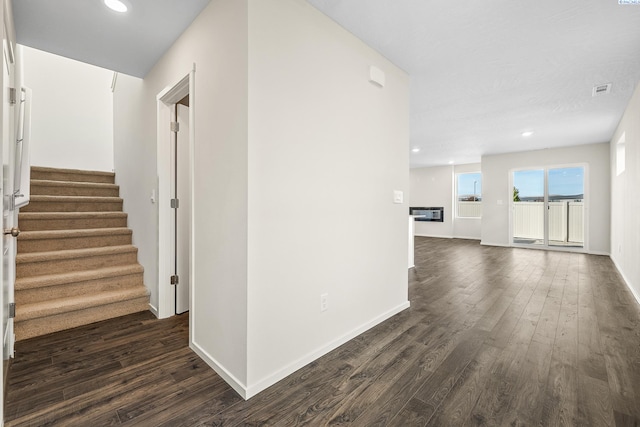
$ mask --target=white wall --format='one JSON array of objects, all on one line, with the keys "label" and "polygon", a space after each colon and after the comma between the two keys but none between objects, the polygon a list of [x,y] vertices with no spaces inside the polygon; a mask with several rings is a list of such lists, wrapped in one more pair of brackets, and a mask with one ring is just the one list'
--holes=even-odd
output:
[{"label": "white wall", "polygon": [[23,46],[24,76],[24,85],[32,89],[33,93],[31,135],[31,165],[65,168],[107,171],[113,171],[113,104],[111,88],[113,72],[108,70],[31,48]]},{"label": "white wall", "polygon": [[[637,194],[640,180],[640,86],[638,85],[632,98],[611,141],[610,147],[611,159],[611,257],[640,304],[640,247],[640,198]],[[625,169],[619,176],[616,171],[617,145],[623,135],[625,140]]]},{"label": "white wall", "polygon": [[123,200],[123,209],[128,215],[128,227],[133,230],[133,243],[138,249],[138,261],[144,268],[144,284],[150,292],[150,301],[153,311],[157,313],[158,299],[158,258],[157,249],[158,219],[157,202],[151,202],[152,192],[157,195],[157,174],[155,162],[155,145],[143,142],[149,139],[140,124],[141,120],[152,120],[140,115],[144,110],[144,80],[126,75],[119,75],[114,96],[114,153],[116,182],[120,187],[120,196]]},{"label": "white wall", "polygon": [[[167,278],[157,278],[157,247],[158,205],[149,201],[150,191],[157,190],[156,151],[156,94],[184,77],[196,63],[196,94],[190,98],[195,112],[194,228],[195,240],[194,305],[191,312],[194,349],[244,396],[250,396],[407,305],[407,204],[392,204],[393,189],[408,192],[409,87],[406,75],[302,0],[213,0],[144,80],[120,79],[115,96],[115,166],[123,190],[132,201],[125,202],[134,229],[152,299],[157,304],[157,286],[165,286]],[[387,85],[383,90],[368,83],[369,65],[375,65],[387,72]],[[319,313],[321,292],[329,293],[329,311]]]},{"label": "white wall", "polygon": [[247,88],[248,22],[246,0],[213,0],[144,79],[120,76],[114,97],[115,111],[115,166],[136,244],[140,249],[139,260],[145,268],[145,282],[151,291],[151,305],[158,306],[158,286],[168,286],[169,277],[158,278],[158,263],[171,260],[158,260],[158,208],[169,209],[169,200],[149,201],[153,190],[157,196],[158,184],[156,137],[157,94],[181,80],[197,63],[196,94],[190,96],[190,106],[195,109],[196,136],[194,182],[194,257],[196,268],[192,279],[196,284],[193,307],[190,314],[195,349],[227,379],[246,388],[247,376],[247,156]]},{"label": "white wall", "polygon": [[[254,0],[249,2],[249,297],[249,384],[255,392],[407,306],[407,225],[408,203],[393,204],[393,190],[409,191],[409,80],[406,74],[303,0]],[[368,81],[371,64],[386,73],[386,85],[381,89]],[[320,312],[320,296],[328,293],[329,310]]]},{"label": "white wall", "polygon": [[420,236],[475,239],[480,240],[481,224],[481,218],[459,218],[455,216],[456,186],[456,174],[463,173],[480,172],[480,163],[462,165],[420,168],[415,168],[410,170],[410,206],[417,207],[444,207],[444,222],[431,222],[415,221],[415,235]]},{"label": "white wall", "polygon": [[482,156],[483,197],[482,202],[483,215],[482,222],[482,244],[504,246],[509,246],[509,202],[512,197],[512,189],[510,185],[510,174],[513,169],[558,166],[573,164],[586,164],[588,177],[585,187],[586,213],[589,223],[586,233],[586,250],[591,253],[609,254],[610,242],[609,222],[610,218],[610,208],[609,143],[604,143],[543,150],[530,151],[498,155]]}]

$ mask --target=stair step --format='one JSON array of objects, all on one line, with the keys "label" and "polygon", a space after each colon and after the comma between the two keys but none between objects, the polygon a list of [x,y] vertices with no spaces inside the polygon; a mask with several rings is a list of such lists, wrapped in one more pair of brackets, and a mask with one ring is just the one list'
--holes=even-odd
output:
[{"label": "stair step", "polygon": [[45,167],[31,166],[31,179],[36,180],[68,181],[83,182],[92,182],[113,184],[115,181],[115,173],[111,172],[81,170],[73,169],[61,169]]},{"label": "stair step", "polygon": [[21,254],[16,255],[16,276],[20,278],[67,272],[89,270],[122,265],[137,264],[137,248],[131,245],[125,245],[123,246],[114,246],[99,248],[92,248],[68,250],[53,252],[40,252]]},{"label": "stair step", "polygon": [[41,180],[31,179],[31,195],[73,196],[87,196],[110,197],[119,197],[119,186],[114,184],[85,182],[62,181],[46,180]]},{"label": "stair step", "polygon": [[[131,266],[125,266],[127,271],[131,267],[139,267],[139,271],[131,272],[105,272],[105,277],[98,277],[88,280],[80,280],[74,277],[70,282],[53,285],[47,282],[41,287],[26,288],[26,286],[33,286],[35,283],[23,283],[15,292],[15,300],[18,305],[28,304],[60,298],[72,298],[81,295],[96,295],[102,292],[108,292],[134,288],[144,288],[144,282],[143,269],[138,264]],[[35,276],[38,277],[52,277],[50,276]]]},{"label": "stair step", "polygon": [[77,196],[45,196],[41,195],[37,196],[33,195],[30,199],[30,203],[21,209],[22,212],[94,212],[117,211],[122,211],[122,206],[123,200],[118,197],[99,197]]},{"label": "stair step", "polygon": [[59,298],[31,304],[22,304],[16,308],[16,313],[15,322],[25,321],[31,319],[76,311],[86,308],[108,305],[115,302],[148,296],[147,288],[141,287],[127,289],[107,292],[91,295],[83,295],[67,298]]},{"label": "stair step", "polygon": [[20,291],[24,290],[84,282],[110,277],[115,277],[143,273],[144,268],[139,264],[128,265],[102,268],[76,272],[68,272],[56,274],[17,278],[15,282],[15,287],[16,291]]},{"label": "stair step", "polygon": [[107,228],[63,230],[27,231],[21,232],[17,239],[18,253],[26,253],[67,250],[72,249],[80,249],[97,247],[130,245],[132,242],[132,231],[124,227],[119,228]]},{"label": "stair step", "polygon": [[16,340],[24,340],[29,338],[63,330],[141,311],[149,310],[149,299],[146,289],[142,287],[128,292],[117,291],[104,293],[91,297],[65,298],[39,303],[16,306],[16,315],[14,326]]},{"label": "stair step", "polygon": [[144,270],[137,260],[137,248],[132,245],[132,231],[127,228],[127,214],[122,211],[123,200],[119,197],[119,186],[115,185],[115,173],[109,172],[31,167],[31,197],[29,205],[22,207],[17,220],[22,231],[17,241],[15,294],[16,314],[14,329],[17,341],[149,309],[149,294],[144,285]]},{"label": "stair step", "polygon": [[22,207],[19,216],[19,226],[22,231],[53,230],[76,229],[113,228],[127,226],[127,214],[123,212],[65,212],[61,213],[57,212],[22,212]]}]

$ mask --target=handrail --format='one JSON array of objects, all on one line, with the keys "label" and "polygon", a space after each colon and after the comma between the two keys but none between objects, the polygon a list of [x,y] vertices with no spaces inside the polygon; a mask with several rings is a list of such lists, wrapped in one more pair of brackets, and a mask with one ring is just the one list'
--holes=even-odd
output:
[{"label": "handrail", "polygon": [[[31,90],[27,88],[21,88],[20,104],[18,115],[18,124],[16,132],[15,161],[14,166],[13,198],[14,209],[27,205],[30,199],[30,157],[29,152],[31,108]],[[27,184],[23,187],[23,182]]]}]

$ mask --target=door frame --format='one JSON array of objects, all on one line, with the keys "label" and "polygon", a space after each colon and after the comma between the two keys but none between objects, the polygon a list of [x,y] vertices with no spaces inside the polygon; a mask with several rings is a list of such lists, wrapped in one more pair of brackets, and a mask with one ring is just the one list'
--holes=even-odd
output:
[{"label": "door frame", "polygon": [[[189,116],[189,171],[188,176],[190,192],[190,223],[188,236],[190,255],[189,269],[190,279],[189,285],[190,291],[190,309],[193,310],[194,284],[195,284],[193,258],[194,246],[194,209],[195,199],[193,194],[194,190],[195,122],[195,63],[190,72],[173,84],[168,86],[157,95],[157,166],[158,188],[158,297],[157,317],[162,318],[167,318],[175,315],[174,304],[175,297],[173,287],[169,281],[172,274],[173,263],[167,262],[173,257],[173,223],[170,209],[171,191],[171,136],[170,125],[174,112],[174,105],[188,94],[190,99]],[[190,342],[193,342],[193,328],[190,324]]]},{"label": "door frame", "polygon": [[[514,168],[509,170],[509,194],[508,198],[509,202],[509,219],[508,223],[509,239],[509,246],[521,248],[585,253],[589,253],[589,205],[590,201],[589,188],[589,169],[587,163],[567,163],[563,164],[541,165],[526,166]],[[548,238],[549,233],[548,190],[548,174],[550,169],[569,168],[572,167],[582,167],[584,171],[583,181],[584,193],[584,221],[583,228],[584,241],[582,247],[573,247],[553,246],[549,245]],[[513,217],[514,205],[512,193],[514,185],[513,178],[515,172],[526,170],[543,170],[544,184],[544,245],[538,245],[514,243],[513,238]]]}]

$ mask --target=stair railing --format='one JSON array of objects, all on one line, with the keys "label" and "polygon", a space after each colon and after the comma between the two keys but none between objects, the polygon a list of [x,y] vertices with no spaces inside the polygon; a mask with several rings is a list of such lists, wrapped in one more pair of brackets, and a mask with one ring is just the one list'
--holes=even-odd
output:
[{"label": "stair railing", "polygon": [[31,119],[31,89],[22,87],[21,92],[18,116],[18,124],[16,136],[14,176],[13,197],[13,208],[16,209],[28,204],[30,200],[30,152],[29,147],[30,143]]}]

